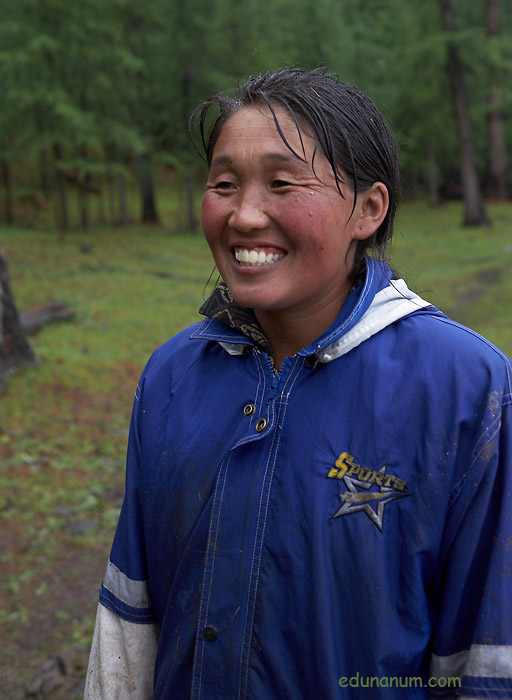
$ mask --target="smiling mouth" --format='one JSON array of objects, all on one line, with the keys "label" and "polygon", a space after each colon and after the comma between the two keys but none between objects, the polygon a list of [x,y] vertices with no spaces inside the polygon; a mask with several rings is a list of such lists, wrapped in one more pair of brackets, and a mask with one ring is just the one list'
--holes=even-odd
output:
[{"label": "smiling mouth", "polygon": [[240,248],[235,248],[234,255],[236,259],[241,265],[256,266],[271,265],[284,257],[284,253],[278,253],[266,252],[263,250]]}]

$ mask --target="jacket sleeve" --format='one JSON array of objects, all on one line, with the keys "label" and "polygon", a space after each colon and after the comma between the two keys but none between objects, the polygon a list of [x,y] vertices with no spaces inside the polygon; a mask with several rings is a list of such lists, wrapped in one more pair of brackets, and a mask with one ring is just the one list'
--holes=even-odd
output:
[{"label": "jacket sleeve", "polygon": [[431,691],[431,698],[495,698],[501,700],[512,698],[512,398],[508,384],[501,397],[490,391],[485,400],[487,405],[485,427],[471,451],[459,457],[465,464],[463,476],[452,490],[450,511],[446,522],[443,547],[442,567],[438,574],[437,586],[441,597],[441,605],[435,631],[430,680],[437,683],[436,689]]},{"label": "jacket sleeve", "polygon": [[100,604],[98,608],[86,682],[84,700],[113,700],[117,699],[138,700],[150,700],[152,696],[154,667],[158,637],[157,624],[141,625],[124,620]]},{"label": "jacket sleeve", "polygon": [[100,591],[98,609],[88,671],[85,696],[86,700],[114,700],[118,698],[133,700],[145,700],[152,697],[154,669],[159,629],[153,610],[148,574],[144,516],[141,496],[142,480],[141,438],[139,423],[141,409],[143,377],[135,395],[128,445],[125,496],[110,556]]}]

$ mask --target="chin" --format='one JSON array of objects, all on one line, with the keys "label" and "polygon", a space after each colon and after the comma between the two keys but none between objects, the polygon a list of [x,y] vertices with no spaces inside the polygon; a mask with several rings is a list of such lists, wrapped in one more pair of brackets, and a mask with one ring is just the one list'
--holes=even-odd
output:
[{"label": "chin", "polygon": [[279,300],[268,294],[268,290],[264,289],[259,292],[256,290],[247,290],[239,289],[236,285],[230,286],[229,282],[226,283],[235,302],[241,306],[256,310],[269,311],[279,307]]}]

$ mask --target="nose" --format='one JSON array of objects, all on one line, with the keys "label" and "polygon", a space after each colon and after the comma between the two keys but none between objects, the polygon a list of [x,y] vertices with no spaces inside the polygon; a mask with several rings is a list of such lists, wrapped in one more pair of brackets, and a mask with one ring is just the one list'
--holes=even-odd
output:
[{"label": "nose", "polygon": [[229,226],[241,232],[247,233],[254,229],[263,229],[267,227],[269,221],[266,198],[259,188],[251,187],[241,189],[234,201],[234,207],[229,218]]}]

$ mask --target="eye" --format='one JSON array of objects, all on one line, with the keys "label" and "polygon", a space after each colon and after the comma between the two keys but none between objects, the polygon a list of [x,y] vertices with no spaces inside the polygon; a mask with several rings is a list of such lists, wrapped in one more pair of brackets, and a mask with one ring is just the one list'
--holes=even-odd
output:
[{"label": "eye", "polygon": [[214,187],[218,190],[227,190],[234,189],[234,184],[228,181],[220,181],[216,183],[215,183]]},{"label": "eye", "polygon": [[292,186],[290,182],[284,180],[278,179],[274,180],[273,180],[271,185],[273,189],[279,189],[286,188]]}]

